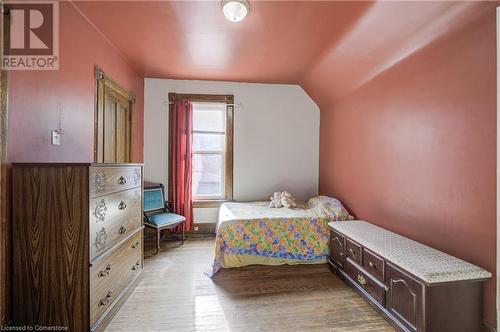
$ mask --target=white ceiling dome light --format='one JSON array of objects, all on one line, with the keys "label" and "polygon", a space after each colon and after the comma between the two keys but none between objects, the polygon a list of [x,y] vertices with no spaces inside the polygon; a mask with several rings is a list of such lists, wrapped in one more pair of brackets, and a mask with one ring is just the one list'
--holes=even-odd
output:
[{"label": "white ceiling dome light", "polygon": [[239,22],[243,20],[247,16],[249,12],[249,4],[247,0],[222,0],[222,10],[226,18],[230,21],[235,22]]}]

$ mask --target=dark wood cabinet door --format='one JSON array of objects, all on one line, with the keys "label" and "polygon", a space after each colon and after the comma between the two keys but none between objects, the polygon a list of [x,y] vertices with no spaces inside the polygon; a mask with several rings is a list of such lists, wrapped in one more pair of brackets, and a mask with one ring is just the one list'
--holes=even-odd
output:
[{"label": "dark wood cabinet door", "polygon": [[84,165],[55,167],[46,164],[38,166],[12,166],[13,236],[13,324],[19,326],[30,325],[65,326],[70,331],[89,331],[89,248],[88,167]]},{"label": "dark wood cabinet door", "polygon": [[393,315],[411,331],[423,331],[424,327],[423,322],[423,315],[424,311],[423,304],[423,284],[411,277],[406,273],[387,262],[386,269],[386,279],[389,289],[387,293],[386,305],[386,309]]},{"label": "dark wood cabinet door", "polygon": [[345,250],[345,237],[341,235],[334,231],[330,231],[330,243],[329,247],[330,253],[330,261],[342,267],[344,266]]}]

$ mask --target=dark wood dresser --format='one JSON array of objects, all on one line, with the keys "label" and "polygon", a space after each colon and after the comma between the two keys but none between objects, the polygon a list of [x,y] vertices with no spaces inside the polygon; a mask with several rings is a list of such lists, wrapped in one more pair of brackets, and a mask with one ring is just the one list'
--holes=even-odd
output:
[{"label": "dark wood dresser", "polygon": [[483,331],[483,282],[492,277],[490,273],[481,268],[449,255],[371,224],[364,221],[329,222],[330,232],[330,270],[337,274],[364,297],[369,303],[400,331],[417,332],[468,332]]},{"label": "dark wood dresser", "polygon": [[12,174],[13,230],[13,325],[66,327],[70,331],[88,331],[103,330],[140,280],[143,265],[142,184],[142,165],[134,164],[13,164]]}]

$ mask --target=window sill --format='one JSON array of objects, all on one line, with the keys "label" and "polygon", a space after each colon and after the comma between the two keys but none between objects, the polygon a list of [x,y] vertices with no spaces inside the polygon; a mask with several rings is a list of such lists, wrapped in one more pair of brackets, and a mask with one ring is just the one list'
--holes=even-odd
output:
[{"label": "window sill", "polygon": [[226,202],[230,202],[230,200],[220,199],[218,200],[203,200],[193,201],[193,208],[219,208],[222,204]]}]

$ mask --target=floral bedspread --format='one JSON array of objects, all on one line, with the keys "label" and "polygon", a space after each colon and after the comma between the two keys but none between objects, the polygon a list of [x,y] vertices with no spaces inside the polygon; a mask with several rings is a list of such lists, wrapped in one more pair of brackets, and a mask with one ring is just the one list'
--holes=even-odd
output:
[{"label": "floral bedspread", "polygon": [[309,200],[306,205],[294,209],[282,208],[268,208],[268,202],[226,203],[221,206],[217,228],[214,263],[213,264],[212,275],[222,268],[255,264],[283,264],[316,263],[326,262],[328,255],[328,246],[329,232],[327,224],[334,220],[347,220],[350,216],[339,201],[330,197],[319,196]]}]

